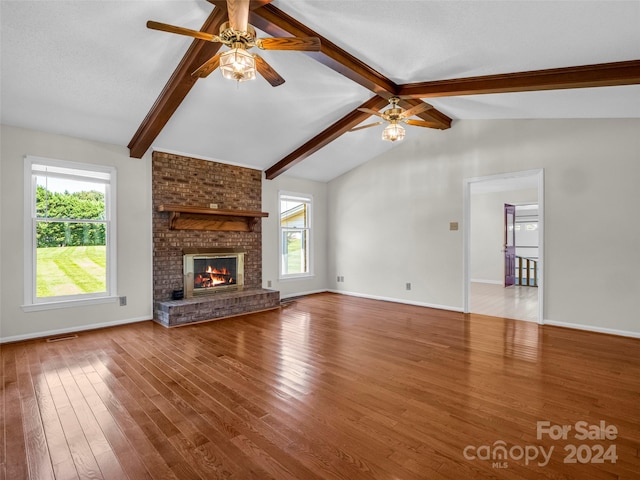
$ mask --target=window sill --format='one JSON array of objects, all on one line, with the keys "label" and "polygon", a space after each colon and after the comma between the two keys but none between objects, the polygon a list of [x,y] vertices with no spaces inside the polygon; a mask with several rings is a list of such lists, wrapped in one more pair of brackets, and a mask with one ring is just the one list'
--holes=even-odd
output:
[{"label": "window sill", "polygon": [[69,308],[92,305],[100,304],[113,303],[117,301],[119,297],[115,296],[110,296],[106,297],[102,297],[86,299],[70,300],[22,305],[21,307],[24,312],[42,311],[56,309]]}]

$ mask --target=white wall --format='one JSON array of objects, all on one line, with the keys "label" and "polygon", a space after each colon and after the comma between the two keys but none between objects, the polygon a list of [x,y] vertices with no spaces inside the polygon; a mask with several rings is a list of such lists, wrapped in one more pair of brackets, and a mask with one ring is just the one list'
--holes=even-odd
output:
[{"label": "white wall", "polygon": [[[640,201],[640,119],[546,120],[456,121],[451,129],[445,131],[410,129],[404,142],[389,152],[330,182],[328,190],[329,248],[328,276],[330,287],[340,291],[458,309],[463,305],[462,260],[463,179],[541,168],[545,169],[545,322],[620,333],[640,334],[636,300],[640,295],[640,278],[636,271],[640,261],[640,223],[635,212]],[[450,221],[460,222],[461,231],[449,231]],[[345,283],[335,283],[336,274],[345,276]],[[412,291],[405,291],[405,282],[412,282]]]},{"label": "white wall", "polygon": [[[3,125],[1,131],[0,184],[0,243],[2,247],[0,255],[1,272],[0,277],[0,341],[8,341],[148,319],[152,318],[151,267],[152,249],[151,224],[151,184],[150,155],[139,159],[129,158],[128,150],[123,147],[23,129]],[[24,158],[26,154],[64,160],[113,166],[117,167],[117,258],[118,296],[127,296],[127,305],[122,307],[116,302],[104,304],[25,313],[22,309],[24,268],[23,262],[24,228],[23,219]]]},{"label": "white wall", "polygon": [[[462,253],[463,179],[540,168],[545,168],[545,321],[606,331],[640,334],[635,298],[640,297],[640,278],[635,271],[640,262],[640,225],[635,210],[640,201],[640,120],[582,120],[457,121],[449,131],[410,129],[406,140],[391,151],[327,184],[286,177],[263,181],[263,209],[271,214],[263,222],[263,285],[280,290],[283,297],[328,289],[454,309],[462,309]],[[0,167],[0,340],[15,340],[46,334],[151,318],[151,184],[150,157],[130,159],[126,148],[2,125]],[[110,304],[26,313],[20,308],[23,298],[23,159],[26,154],[114,166],[118,169],[118,294],[128,296],[127,307]],[[278,193],[282,190],[314,195],[314,278],[278,281]],[[449,231],[450,221],[459,221],[461,230]],[[336,283],[336,275],[344,275],[345,282]],[[412,290],[405,290],[405,282],[412,282]]]},{"label": "white wall", "polygon": [[504,242],[504,204],[537,203],[537,189],[522,189],[522,190],[475,194],[470,195],[470,216],[471,222],[470,229],[470,281],[504,284],[504,255],[502,251]]},{"label": "white wall", "polygon": [[[263,287],[279,290],[282,298],[327,290],[326,266],[327,262],[327,204],[326,200],[327,184],[323,182],[316,182],[290,177],[282,175],[273,180],[263,180],[262,193],[262,210],[269,213],[269,217],[262,220],[263,238],[262,242],[263,270]],[[312,254],[313,276],[304,278],[279,280],[279,217],[278,196],[280,191],[308,194],[313,195],[312,216]],[[271,288],[267,285],[271,280]]]}]

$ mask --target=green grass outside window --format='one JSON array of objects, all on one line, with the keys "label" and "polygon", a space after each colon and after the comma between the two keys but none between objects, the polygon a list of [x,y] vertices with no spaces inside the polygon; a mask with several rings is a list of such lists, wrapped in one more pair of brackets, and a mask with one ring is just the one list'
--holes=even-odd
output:
[{"label": "green grass outside window", "polygon": [[73,246],[71,247],[55,247],[37,248],[36,259],[36,292],[38,298],[104,292],[106,291],[106,246]]}]

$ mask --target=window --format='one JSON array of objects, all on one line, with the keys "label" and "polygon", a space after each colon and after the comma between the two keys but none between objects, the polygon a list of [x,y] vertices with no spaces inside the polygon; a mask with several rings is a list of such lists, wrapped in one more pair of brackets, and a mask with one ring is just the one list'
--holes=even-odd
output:
[{"label": "window", "polygon": [[28,210],[25,226],[26,249],[25,254],[25,307],[72,301],[86,301],[81,303],[93,303],[98,299],[111,299],[115,294],[115,227],[114,214],[115,168],[105,167],[31,157],[27,157],[25,164],[25,210]]},{"label": "window", "polygon": [[312,275],[311,260],[311,217],[312,197],[307,195],[279,193],[280,213],[280,245],[281,249],[280,274],[281,278],[308,276]]}]

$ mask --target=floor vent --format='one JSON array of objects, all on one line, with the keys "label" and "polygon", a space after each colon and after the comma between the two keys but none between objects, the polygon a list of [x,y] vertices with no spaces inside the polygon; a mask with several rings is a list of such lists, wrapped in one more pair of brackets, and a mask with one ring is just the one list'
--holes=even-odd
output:
[{"label": "floor vent", "polygon": [[297,296],[295,297],[291,297],[285,298],[280,300],[280,306],[283,307],[287,307],[295,304],[299,300],[303,297],[301,296]]},{"label": "floor vent", "polygon": [[48,343],[56,342],[73,339],[78,338],[78,335],[74,334],[70,334],[68,335],[64,335],[55,337],[47,338],[46,341]]}]

